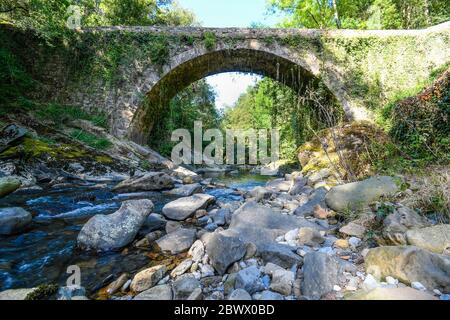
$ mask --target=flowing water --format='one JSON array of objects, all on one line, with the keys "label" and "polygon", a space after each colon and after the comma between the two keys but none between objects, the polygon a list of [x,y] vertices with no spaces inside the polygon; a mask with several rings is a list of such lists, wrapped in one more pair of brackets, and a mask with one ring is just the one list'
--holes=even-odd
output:
[{"label": "flowing water", "polygon": [[[5,237],[0,237],[0,291],[12,288],[21,288],[37,286],[41,284],[56,283],[64,286],[68,275],[66,271],[69,265],[78,265],[81,269],[82,285],[92,292],[100,288],[104,281],[113,275],[116,277],[124,272],[132,273],[154,262],[155,256],[144,251],[130,247],[121,251],[95,255],[81,251],[76,248],[76,238],[84,223],[95,214],[109,214],[117,210],[120,206],[121,201],[132,198],[146,198],[152,200],[155,205],[154,212],[159,213],[165,204],[175,199],[157,192],[148,192],[143,194],[127,195],[118,194],[111,191],[112,184],[99,187],[92,184],[80,187],[74,187],[36,192],[16,193],[0,200],[0,207],[8,207],[19,206],[33,213],[33,222],[31,228],[23,234]],[[206,193],[213,195],[221,202],[241,200],[241,196],[236,193],[236,189],[247,190],[266,183],[267,178],[253,175],[215,177],[216,181],[226,184],[227,188],[217,189],[208,189]]]}]

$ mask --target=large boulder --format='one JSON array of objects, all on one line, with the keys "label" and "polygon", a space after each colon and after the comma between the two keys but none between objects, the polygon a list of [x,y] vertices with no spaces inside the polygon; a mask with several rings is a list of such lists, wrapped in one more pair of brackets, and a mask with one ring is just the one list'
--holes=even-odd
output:
[{"label": "large boulder", "polygon": [[180,228],[172,232],[157,240],[156,239],[156,243],[162,251],[167,251],[173,254],[176,254],[184,252],[188,250],[194,242],[196,238],[196,230],[192,229]]},{"label": "large boulder", "polygon": [[385,288],[379,287],[369,291],[362,290],[346,297],[346,300],[436,300],[438,299],[428,293],[414,289],[409,287],[397,288]]},{"label": "large boulder", "polygon": [[119,210],[112,214],[108,215],[96,215],[89,220],[83,227],[80,232],[77,239],[78,246],[83,249],[100,251],[104,251],[120,249],[134,240],[139,230],[143,225],[154,207],[152,201],[145,199],[140,200],[131,200],[123,202]]},{"label": "large boulder", "polygon": [[303,218],[294,216],[284,215],[280,212],[256,203],[256,202],[251,201],[246,203],[237,210],[235,212],[232,217],[229,230],[236,233],[245,243],[252,243],[256,244],[258,248],[268,243],[274,242],[277,237],[283,235],[287,232],[293,229],[303,227],[308,227],[315,228],[322,231],[324,228]]},{"label": "large boulder", "polygon": [[205,194],[196,194],[189,197],[184,197],[168,203],[163,207],[162,211],[164,216],[169,219],[173,220],[182,221],[188,218],[194,214],[197,210],[201,209],[205,209],[207,206],[215,201],[215,197]]},{"label": "large boulder", "polygon": [[435,253],[442,254],[446,249],[450,247],[450,225],[447,224],[443,225],[438,225],[426,228],[419,229],[415,229],[407,231],[406,236],[408,244],[422,248]]},{"label": "large boulder", "polygon": [[428,226],[429,222],[422,216],[417,213],[413,210],[406,207],[402,207],[397,209],[391,214],[386,217],[383,222],[383,230],[382,234],[384,239],[388,244],[401,245],[407,245],[406,237],[406,233],[409,229],[418,228],[422,228]]},{"label": "large boulder", "polygon": [[355,182],[334,187],[327,193],[325,200],[327,205],[332,209],[339,212],[342,212],[349,209],[353,210],[357,210],[365,207],[371,203],[379,199],[380,197],[394,194],[398,191],[398,187],[392,177],[384,176],[373,177],[366,180]]},{"label": "large boulder", "polygon": [[4,178],[0,178],[0,198],[5,196],[13,192],[18,189],[21,185],[21,181],[19,179],[12,177],[2,177]]},{"label": "large boulder", "polygon": [[193,183],[195,184],[186,184],[165,192],[163,193],[166,194],[175,196],[186,197],[194,195],[192,194],[202,193],[203,190],[201,184],[197,183]]},{"label": "large boulder", "polygon": [[371,249],[365,258],[365,267],[367,272],[380,279],[389,276],[393,277],[407,284],[414,282],[419,282],[425,286],[428,290],[438,289],[447,293],[450,289],[450,257],[436,254],[427,251],[413,246],[388,246]]},{"label": "large boulder", "polygon": [[224,274],[230,265],[239,260],[245,255],[246,251],[246,245],[237,237],[227,233],[226,231],[220,233],[216,232],[207,238],[206,245],[206,253],[208,254],[211,264],[214,268],[220,275]]},{"label": "large boulder", "polygon": [[32,219],[32,215],[27,211],[19,207],[14,207],[12,208],[4,208],[0,209],[0,235],[9,235],[21,232],[31,223]]},{"label": "large boulder", "polygon": [[112,191],[121,192],[127,192],[150,191],[168,189],[173,188],[174,184],[172,178],[168,175],[164,173],[160,172],[149,172],[141,176],[137,177],[133,177],[129,179],[123,181],[114,187]]},{"label": "large boulder", "polygon": [[334,286],[339,284],[342,280],[344,268],[342,264],[336,258],[325,253],[317,252],[307,253],[304,258],[303,273],[303,279],[301,291],[304,296],[314,299],[320,299],[323,295],[332,291]]}]

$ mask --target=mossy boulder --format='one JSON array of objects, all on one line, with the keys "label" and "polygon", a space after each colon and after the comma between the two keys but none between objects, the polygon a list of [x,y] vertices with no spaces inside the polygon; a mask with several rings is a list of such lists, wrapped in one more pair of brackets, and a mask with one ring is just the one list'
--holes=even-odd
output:
[{"label": "mossy boulder", "polygon": [[21,181],[19,179],[12,177],[3,177],[5,178],[0,178],[0,198],[5,196],[13,192],[18,189],[21,185]]}]

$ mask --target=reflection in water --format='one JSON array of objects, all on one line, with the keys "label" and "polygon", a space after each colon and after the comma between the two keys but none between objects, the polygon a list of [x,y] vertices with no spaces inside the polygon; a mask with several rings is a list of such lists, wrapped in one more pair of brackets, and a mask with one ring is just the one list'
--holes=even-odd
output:
[{"label": "reflection in water", "polygon": [[[5,289],[31,287],[46,283],[57,283],[64,286],[68,276],[66,272],[67,266],[76,264],[81,268],[82,276],[82,285],[89,290],[97,289],[98,285],[106,278],[112,274],[117,276],[124,272],[134,272],[152,263],[154,257],[140,250],[130,247],[120,252],[113,252],[100,255],[92,255],[75,249],[77,235],[85,222],[92,216],[96,214],[109,214],[117,210],[120,206],[121,201],[132,198],[136,199],[145,198],[152,200],[155,205],[155,212],[161,212],[162,206],[175,199],[156,192],[152,192],[130,195],[121,195],[111,192],[111,186],[94,190],[91,186],[11,195],[0,200],[0,207],[20,206],[32,213],[34,217],[32,226],[29,232],[18,235],[6,237],[0,237],[0,291]],[[235,193],[236,188],[247,190],[259,185],[264,185],[268,178],[249,175],[242,175],[233,177],[223,176],[216,179],[227,185],[225,189],[208,189],[207,193],[216,196],[220,202],[242,200],[241,196]]]}]

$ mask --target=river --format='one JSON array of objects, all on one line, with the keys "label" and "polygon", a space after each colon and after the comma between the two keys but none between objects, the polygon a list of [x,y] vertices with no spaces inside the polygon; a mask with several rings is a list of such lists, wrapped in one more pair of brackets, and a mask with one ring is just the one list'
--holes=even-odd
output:
[{"label": "river", "polygon": [[[112,252],[98,255],[87,253],[76,248],[77,235],[86,221],[95,214],[110,214],[119,208],[122,201],[132,198],[137,199],[147,198],[153,201],[155,206],[154,213],[161,213],[162,207],[167,203],[177,198],[165,195],[160,192],[148,192],[144,194],[125,195],[111,192],[112,185],[103,185],[87,184],[83,186],[77,186],[31,192],[17,192],[4,198],[0,199],[0,207],[22,207],[33,214],[33,221],[31,229],[23,234],[6,237],[0,237],[0,291],[12,288],[28,288],[43,284],[55,283],[61,285],[65,285],[68,275],[66,271],[69,265],[78,265],[81,269],[82,285],[90,292],[96,291],[112,276],[116,277],[125,272],[132,273],[150,264],[156,259],[164,259],[151,253],[130,246],[119,252]],[[266,185],[267,177],[243,174],[235,176],[214,176],[215,181],[225,184],[226,188],[207,189],[206,193],[213,195],[222,202],[243,200],[241,196],[234,191],[238,190],[248,190],[260,185]]]}]

